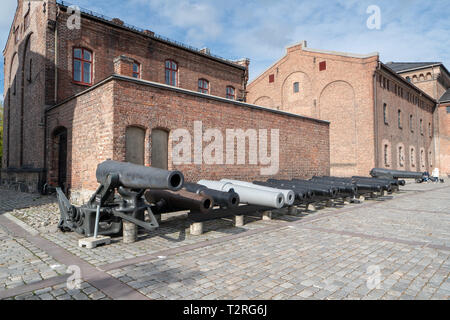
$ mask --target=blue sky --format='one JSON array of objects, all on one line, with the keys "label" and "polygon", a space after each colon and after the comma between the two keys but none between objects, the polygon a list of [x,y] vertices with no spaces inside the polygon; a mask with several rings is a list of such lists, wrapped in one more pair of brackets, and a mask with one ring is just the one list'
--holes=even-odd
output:
[{"label": "blue sky", "polygon": [[[325,1],[273,0],[249,0],[245,1],[231,0],[223,1],[207,0],[71,0],[70,3],[113,17],[118,17],[130,24],[145,28],[167,37],[199,48],[209,47],[213,53],[229,59],[250,58],[250,79],[255,78],[269,66],[285,54],[285,47],[306,39],[310,48],[358,53],[380,52],[381,61],[442,61],[450,70],[450,1],[446,0],[425,1],[413,0],[368,1],[348,0]],[[16,6],[18,0],[2,0],[2,9],[0,13],[0,43],[3,50],[6,42]],[[381,11],[381,28],[377,30],[368,29],[366,22],[370,15],[366,12],[369,5],[378,5]],[[0,91],[3,92],[3,68],[0,75]]]}]

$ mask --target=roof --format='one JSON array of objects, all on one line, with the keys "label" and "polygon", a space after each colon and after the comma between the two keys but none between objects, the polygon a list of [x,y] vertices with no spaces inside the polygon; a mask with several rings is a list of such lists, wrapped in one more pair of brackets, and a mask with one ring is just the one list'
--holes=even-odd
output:
[{"label": "roof", "polygon": [[384,64],[397,73],[413,70],[429,67],[434,66],[442,65],[442,63],[440,62],[388,62]]},{"label": "roof", "polygon": [[[247,68],[239,64],[235,61],[229,60],[213,54],[209,52],[203,52],[199,49],[165,37],[154,33],[153,32],[150,34],[143,29],[126,23],[118,23],[113,19],[111,18],[84,8],[77,7],[79,8],[82,15],[91,19],[111,25],[115,27],[127,30],[150,38],[154,40],[168,44],[196,54],[237,68],[245,70]],[[56,0],[56,3],[65,10],[73,4],[66,1],[60,0]]]},{"label": "roof", "polygon": [[450,89],[449,89],[439,98],[439,102],[450,102]]}]

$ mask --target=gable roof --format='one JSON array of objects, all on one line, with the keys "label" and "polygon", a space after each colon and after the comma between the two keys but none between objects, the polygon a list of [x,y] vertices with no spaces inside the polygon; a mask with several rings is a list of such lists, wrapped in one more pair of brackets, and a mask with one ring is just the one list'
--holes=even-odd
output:
[{"label": "gable roof", "polygon": [[450,102],[450,89],[448,89],[439,99],[438,101],[442,103],[443,102]]},{"label": "gable roof", "polygon": [[439,66],[443,64],[440,62],[388,62],[384,64],[397,73],[413,70],[429,67],[434,66]]}]

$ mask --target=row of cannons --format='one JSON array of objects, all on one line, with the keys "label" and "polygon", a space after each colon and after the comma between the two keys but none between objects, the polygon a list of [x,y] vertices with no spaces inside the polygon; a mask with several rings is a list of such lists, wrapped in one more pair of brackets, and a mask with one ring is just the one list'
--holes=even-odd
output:
[{"label": "row of cannons", "polygon": [[317,205],[323,203],[329,207],[334,201],[355,202],[363,201],[367,197],[375,197],[397,191],[406,182],[400,178],[420,179],[421,173],[375,169],[371,171],[372,177],[359,177],[345,178],[324,176],[314,177],[309,180],[296,179],[286,180],[271,179],[264,181],[245,182],[237,180],[223,179],[219,181],[201,180],[196,183],[185,182],[183,174],[178,171],[170,171],[127,163],[108,160],[98,165],[96,175],[99,186],[87,203],[79,207],[72,205],[61,190],[57,189],[58,201],[61,217],[58,227],[63,232],[72,231],[87,237],[86,247],[91,247],[103,243],[109,243],[108,236],[123,235],[127,243],[136,240],[138,228],[152,231],[159,227],[161,215],[181,211],[188,211],[188,218],[191,223],[191,234],[201,234],[204,221],[235,216],[235,226],[242,226],[245,215],[262,212],[265,219],[270,219],[272,210],[288,207],[288,212],[296,211],[297,206],[305,205],[307,210],[314,210]]}]

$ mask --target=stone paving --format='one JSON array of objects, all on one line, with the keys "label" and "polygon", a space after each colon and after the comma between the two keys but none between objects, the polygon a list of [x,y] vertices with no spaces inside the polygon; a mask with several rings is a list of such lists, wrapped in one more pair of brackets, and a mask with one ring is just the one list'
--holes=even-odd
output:
[{"label": "stone paving", "polygon": [[[91,250],[78,247],[79,234],[56,232],[57,214],[56,198],[24,194],[0,189],[0,214],[8,213],[37,229],[41,238],[48,240],[74,257],[82,259],[107,276],[118,279],[124,288],[131,288],[150,299],[450,299],[450,183],[440,184],[408,184],[398,193],[357,204],[325,208],[314,213],[300,212],[294,215],[284,215],[285,210],[278,211],[272,221],[263,221],[260,214],[246,218],[244,227],[234,227],[232,219],[222,219],[205,223],[205,233],[200,236],[190,235],[186,215],[178,214],[164,216],[159,231],[141,235],[137,243],[122,245],[120,237],[114,239],[112,244]],[[29,286],[62,275],[67,267],[32,243],[34,238],[14,237],[0,225],[0,293],[22,289],[22,293],[8,299],[110,299],[101,287],[85,281],[80,290],[67,290],[64,283],[26,291]]]}]

